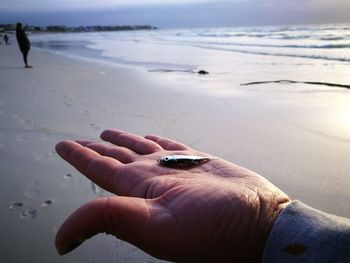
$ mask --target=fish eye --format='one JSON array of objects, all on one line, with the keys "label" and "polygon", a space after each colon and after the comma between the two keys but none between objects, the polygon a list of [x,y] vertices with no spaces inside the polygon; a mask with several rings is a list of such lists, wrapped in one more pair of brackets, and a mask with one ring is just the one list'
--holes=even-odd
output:
[{"label": "fish eye", "polygon": [[165,161],[169,161],[171,159],[169,157],[165,157],[164,160]]}]

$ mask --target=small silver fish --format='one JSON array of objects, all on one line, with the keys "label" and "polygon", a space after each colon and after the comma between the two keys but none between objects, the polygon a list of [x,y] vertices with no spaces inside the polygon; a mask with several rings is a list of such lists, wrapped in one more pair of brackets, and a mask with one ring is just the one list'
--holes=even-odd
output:
[{"label": "small silver fish", "polygon": [[185,167],[192,166],[204,163],[217,158],[206,157],[202,156],[198,156],[178,155],[168,155],[170,156],[165,156],[160,158],[159,160],[159,164],[164,166],[179,167]]}]

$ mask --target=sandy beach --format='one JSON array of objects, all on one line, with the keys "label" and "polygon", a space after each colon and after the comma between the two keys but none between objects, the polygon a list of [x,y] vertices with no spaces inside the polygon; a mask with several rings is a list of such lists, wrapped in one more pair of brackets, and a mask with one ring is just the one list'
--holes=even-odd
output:
[{"label": "sandy beach", "polygon": [[342,216],[350,217],[350,181],[349,177],[350,165],[350,90],[331,87],[322,87],[299,84],[293,86],[273,84],[247,87],[239,86],[244,81],[262,80],[252,72],[246,72],[244,76],[225,78],[212,74],[201,76],[197,74],[149,72],[140,68],[70,58],[34,48],[30,51],[29,62],[34,68],[25,70],[17,45],[8,46],[0,45],[0,205],[2,213],[0,219],[0,249],[2,262],[157,262],[159,261],[128,244],[106,235],[99,235],[86,242],[78,249],[63,257],[58,256],[54,247],[54,237],[60,225],[68,215],[85,202],[108,194],[94,185],[58,157],[54,150],[55,144],[62,139],[98,139],[100,133],[106,128],[116,128],[143,135],[156,134],[178,140],[195,148],[231,161],[255,171],[267,178],[294,199],[298,199],[313,207]]}]

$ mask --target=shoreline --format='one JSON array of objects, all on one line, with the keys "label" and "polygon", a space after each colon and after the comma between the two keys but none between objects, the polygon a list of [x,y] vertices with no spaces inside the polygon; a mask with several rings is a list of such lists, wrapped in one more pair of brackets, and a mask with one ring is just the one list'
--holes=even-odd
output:
[{"label": "shoreline", "polygon": [[[293,99],[300,99],[304,94],[303,87],[299,95],[298,91],[295,96],[291,93],[277,92],[274,85],[269,85],[264,91],[267,95],[263,94],[261,89],[257,88],[248,89],[243,91],[236,83],[237,91],[230,93],[222,93],[214,91],[208,87],[197,87],[207,81],[211,86],[215,80],[202,78],[189,74],[184,76],[181,74],[157,74],[160,72],[147,72],[146,70],[131,66],[111,64],[107,62],[96,61],[82,58],[69,57],[65,55],[58,55],[49,51],[37,49],[32,51],[36,56],[40,54],[46,61],[50,56],[53,62],[57,60],[61,63],[62,68],[65,72],[61,75],[67,74],[66,63],[74,65],[73,67],[82,66],[84,67],[77,72],[81,75],[74,78],[74,82],[81,84],[79,77],[85,78],[84,69],[89,69],[89,71],[94,73],[94,76],[89,76],[89,80],[94,77],[98,78],[95,83],[102,83],[108,77],[108,92],[118,93],[113,87],[115,80],[113,75],[117,72],[122,72],[122,85],[118,84],[118,88],[124,85],[123,90],[119,92],[129,100],[132,100],[134,94],[135,98],[142,98],[151,105],[153,97],[158,101],[165,98],[169,100],[168,95],[175,97],[169,101],[173,101],[174,105],[184,99],[186,107],[180,107],[184,109],[188,108],[190,104],[195,104],[195,108],[202,109],[204,114],[208,115],[206,108],[216,108],[221,112],[227,111],[228,116],[230,111],[242,111],[257,113],[257,109],[250,108],[244,103],[260,103],[262,107],[271,104],[278,104],[272,106],[274,108],[282,103],[286,103],[289,98],[293,96]],[[124,111],[119,111],[113,112],[113,106],[111,110],[103,109],[111,116],[122,116]],[[155,132],[157,132],[164,136],[173,137],[174,133],[157,128]],[[161,115],[163,111],[158,111],[151,106],[150,119],[154,118],[152,114],[157,115]],[[181,120],[181,114],[188,111],[183,110],[176,114],[176,106],[169,107],[174,109],[172,115],[179,115]],[[193,113],[193,117],[202,118],[201,113],[196,109]],[[131,81],[136,82],[137,87],[130,89],[124,86],[129,86]],[[325,138],[337,140],[337,136],[325,134]],[[21,58],[19,52],[15,49],[18,59],[17,64],[21,64]],[[339,137],[339,141],[348,142],[350,138],[344,137]],[[322,132],[318,131],[316,126],[313,135],[319,134],[323,138]],[[166,90],[161,83],[164,81],[171,81],[171,84],[167,83]],[[139,133],[144,134],[151,132],[146,129],[142,129]],[[274,117],[269,114],[265,116],[271,118],[276,118],[276,121],[282,121],[278,117]],[[101,101],[107,98],[102,96],[94,96]],[[339,90],[340,95],[347,95],[350,93]],[[182,142],[197,146],[188,140],[183,140]],[[120,107],[129,109],[130,107],[123,106],[123,102],[119,102]],[[33,73],[43,68],[38,68],[34,65]],[[54,78],[53,76],[45,76],[44,79],[51,77],[57,81],[59,77]],[[142,114],[136,113],[136,118],[142,118]],[[232,101],[237,101],[238,105],[230,105]],[[63,102],[64,106],[71,107],[68,102]],[[221,122],[219,116],[212,116],[212,118],[218,118],[217,122]],[[110,129],[107,121],[105,125],[99,125]],[[150,93],[144,98],[140,93]],[[269,102],[265,102],[266,98],[273,96]],[[97,90],[91,91],[94,95],[99,94]],[[54,74],[57,69],[47,70]],[[185,137],[181,136],[175,136],[175,139],[180,139]],[[148,82],[146,87],[142,88],[145,82]],[[166,108],[170,105],[162,105],[158,105]],[[30,70],[27,72],[23,69],[27,77]],[[136,73],[136,78],[129,76]],[[182,81],[177,81],[180,75]],[[74,89],[79,90],[78,84]],[[195,87],[188,88],[192,85],[197,85]],[[277,102],[276,97],[281,100]],[[257,123],[253,124],[251,125],[261,125]],[[298,126],[296,123],[291,126]],[[70,72],[71,76],[75,72]],[[301,103],[306,103],[302,99]],[[288,116],[291,112],[286,112]],[[94,88],[90,85],[89,89]],[[109,101],[110,105],[114,103]],[[251,118],[253,116],[244,116]],[[84,84],[89,83],[87,80]],[[325,89],[326,94],[329,92]],[[239,110],[242,105],[243,109]],[[20,65],[17,69],[21,69]],[[98,130],[96,126],[94,130]],[[133,103],[132,106],[138,103]],[[284,106],[291,106],[287,104]],[[165,126],[161,124],[160,127]],[[42,77],[37,75],[38,78]],[[94,86],[99,87],[97,84]],[[243,102],[239,101],[247,100]]]},{"label": "shoreline", "polygon": [[[350,154],[349,126],[341,119],[346,110],[350,96],[350,92],[325,88],[311,88],[302,84],[294,84],[292,93],[289,87],[269,84],[263,87],[245,88],[239,86],[240,81],[213,73],[205,77],[190,74],[149,72],[126,66],[114,66],[71,58],[32,48],[29,54],[29,63],[34,65],[34,69],[24,69],[21,55],[14,41],[9,47],[0,46],[0,146],[1,198],[0,205],[3,210],[0,224],[6,228],[1,240],[4,261],[24,262],[29,258],[52,262],[84,262],[88,261],[107,262],[112,260],[160,262],[141,251],[111,237],[101,235],[86,242],[76,251],[64,257],[59,257],[54,249],[53,240],[58,227],[71,212],[89,200],[109,194],[100,189],[96,190],[87,179],[61,160],[54,151],[55,144],[61,139],[97,139],[102,129],[117,128],[144,135],[152,133],[178,140],[194,148],[231,161],[255,171],[265,177],[290,196],[316,208],[342,216],[350,217],[350,202],[348,173],[350,166],[347,158]],[[35,217],[24,216],[29,209],[36,209]],[[9,205],[22,202],[22,207],[10,210]],[[13,255],[13,247],[22,252]],[[267,76],[254,74],[255,79]],[[41,205],[50,200],[48,207]],[[343,137],[349,141],[338,140]]]},{"label": "shoreline", "polygon": [[[179,72],[194,71],[197,67],[189,65],[188,66],[176,64],[167,63],[149,62],[144,62],[130,61],[120,58],[116,58],[103,55],[104,50],[89,47],[95,43],[91,41],[86,41],[87,45],[81,44],[74,52],[73,50],[67,51],[61,51],[60,49],[47,47],[41,47],[43,44],[47,46],[48,42],[40,42],[40,41],[32,43],[32,46],[40,51],[45,51],[50,52],[57,55],[89,62],[105,64],[110,66],[123,67],[129,67],[148,71],[152,72],[163,71],[161,70],[172,72],[170,71]],[[67,49],[71,48],[71,42],[67,42],[67,46],[63,44],[66,42],[61,40],[62,48],[65,46]]]}]

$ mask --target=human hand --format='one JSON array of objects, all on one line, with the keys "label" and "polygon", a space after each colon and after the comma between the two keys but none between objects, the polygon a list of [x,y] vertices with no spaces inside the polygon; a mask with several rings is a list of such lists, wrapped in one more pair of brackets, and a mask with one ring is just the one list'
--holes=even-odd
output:
[{"label": "human hand", "polygon": [[96,184],[116,195],[111,197],[97,199],[89,202],[78,209],[64,222],[56,236],[56,248],[60,254],[68,253],[87,239],[99,233],[111,234],[134,245],[156,257],[167,260],[189,262],[255,262],[261,260],[264,245],[272,225],[279,213],[290,200],[283,192],[261,176],[251,171],[224,160],[216,158],[206,163],[189,168],[170,168],[159,165],[158,160],[163,156],[175,154],[209,156],[172,140],[152,135],[143,137],[117,130],[105,130],[100,137],[114,145],[87,141],[62,141],[55,146],[58,154]]}]

